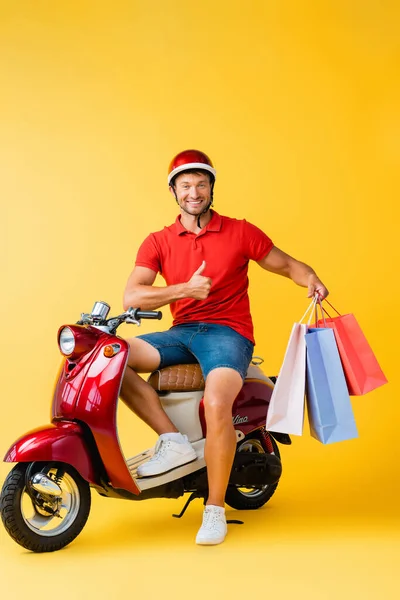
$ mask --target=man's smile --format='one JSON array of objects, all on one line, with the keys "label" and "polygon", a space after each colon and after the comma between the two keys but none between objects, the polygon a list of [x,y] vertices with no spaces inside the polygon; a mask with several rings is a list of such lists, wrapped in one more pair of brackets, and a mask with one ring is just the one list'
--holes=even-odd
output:
[{"label": "man's smile", "polygon": [[208,204],[208,200],[207,199],[189,200],[184,199],[183,201],[182,199],[182,206],[186,206],[188,208],[197,209],[195,208],[203,207]]}]

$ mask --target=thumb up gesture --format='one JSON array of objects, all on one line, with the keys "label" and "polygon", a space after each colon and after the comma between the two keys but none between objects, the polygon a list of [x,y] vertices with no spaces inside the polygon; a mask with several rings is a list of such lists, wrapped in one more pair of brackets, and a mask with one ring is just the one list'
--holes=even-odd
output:
[{"label": "thumb up gesture", "polygon": [[193,298],[197,300],[203,300],[207,298],[211,289],[212,281],[211,279],[202,275],[206,267],[206,263],[207,262],[203,261],[199,268],[195,272],[187,283],[187,297]]}]

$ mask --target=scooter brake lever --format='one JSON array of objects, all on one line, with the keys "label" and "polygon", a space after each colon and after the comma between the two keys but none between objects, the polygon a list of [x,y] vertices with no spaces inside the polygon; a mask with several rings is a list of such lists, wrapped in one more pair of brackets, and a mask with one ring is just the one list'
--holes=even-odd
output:
[{"label": "scooter brake lever", "polygon": [[125,319],[125,323],[135,324],[139,326],[141,325],[141,323],[140,321],[135,319],[131,317],[129,317]]}]

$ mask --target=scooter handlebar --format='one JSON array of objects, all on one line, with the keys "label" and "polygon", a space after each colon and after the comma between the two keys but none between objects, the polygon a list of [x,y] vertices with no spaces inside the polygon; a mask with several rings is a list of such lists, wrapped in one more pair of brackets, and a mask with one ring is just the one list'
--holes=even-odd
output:
[{"label": "scooter handlebar", "polygon": [[145,311],[137,310],[135,313],[136,318],[143,319],[155,319],[160,320],[162,317],[162,312],[160,311]]},{"label": "scooter handlebar", "polygon": [[[146,319],[155,319],[160,320],[162,317],[162,311],[143,311],[139,308],[130,307],[125,314],[130,318],[135,320]],[[126,321],[129,322],[129,320]]]}]

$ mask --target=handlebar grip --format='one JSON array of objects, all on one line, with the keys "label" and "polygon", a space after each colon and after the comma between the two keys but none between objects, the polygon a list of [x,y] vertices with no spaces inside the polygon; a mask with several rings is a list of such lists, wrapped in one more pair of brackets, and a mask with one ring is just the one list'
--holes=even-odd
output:
[{"label": "handlebar grip", "polygon": [[142,311],[138,310],[136,313],[136,317],[140,319],[155,319],[160,320],[162,317],[162,312],[160,311]]}]

